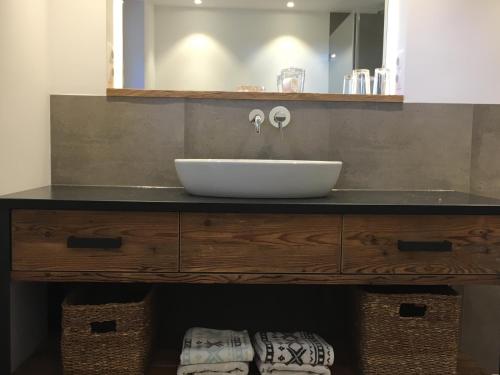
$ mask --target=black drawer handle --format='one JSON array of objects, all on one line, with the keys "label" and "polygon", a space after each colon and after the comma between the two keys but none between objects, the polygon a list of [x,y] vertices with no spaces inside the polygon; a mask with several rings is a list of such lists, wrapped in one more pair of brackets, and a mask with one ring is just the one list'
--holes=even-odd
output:
[{"label": "black drawer handle", "polygon": [[73,236],[69,236],[67,240],[67,247],[77,249],[85,248],[100,249],[117,249],[121,248],[122,244],[122,237],[114,238],[86,238]]},{"label": "black drawer handle", "polygon": [[421,251],[434,252],[452,252],[452,242],[446,240],[442,241],[408,241],[398,240],[397,246],[399,251],[406,252],[417,252]]}]

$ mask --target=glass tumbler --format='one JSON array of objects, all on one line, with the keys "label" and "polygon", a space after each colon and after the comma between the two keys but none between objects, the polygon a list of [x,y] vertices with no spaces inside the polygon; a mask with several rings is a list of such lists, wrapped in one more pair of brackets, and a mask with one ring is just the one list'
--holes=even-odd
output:
[{"label": "glass tumbler", "polygon": [[277,77],[277,89],[279,93],[282,93],[283,91],[283,85],[282,76],[280,73]]},{"label": "glass tumbler", "polygon": [[385,68],[376,68],[375,71],[373,90],[373,95],[390,95],[390,71]]},{"label": "glass tumbler", "polygon": [[353,78],[353,94],[368,95],[371,93],[370,80],[370,73],[368,69],[355,69],[352,74]]},{"label": "glass tumbler", "polygon": [[348,75],[344,75],[343,88],[343,94],[353,94],[353,76],[350,74],[346,74]]},{"label": "glass tumbler", "polygon": [[305,75],[305,70],[297,68],[288,68],[282,70],[278,80],[278,91],[286,93],[301,93],[304,91]]}]

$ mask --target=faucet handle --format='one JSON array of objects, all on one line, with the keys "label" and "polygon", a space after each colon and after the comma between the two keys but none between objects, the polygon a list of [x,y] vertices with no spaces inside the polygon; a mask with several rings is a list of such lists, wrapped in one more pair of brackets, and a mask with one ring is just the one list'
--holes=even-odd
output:
[{"label": "faucet handle", "polygon": [[255,126],[256,133],[260,135],[261,130],[261,126],[262,124],[265,120],[265,115],[263,111],[259,109],[255,109],[250,112],[249,116],[249,120],[251,124]]},{"label": "faucet handle", "polygon": [[285,127],[290,123],[291,117],[290,111],[285,107],[281,106],[276,106],[278,107],[273,108],[270,113],[270,121],[273,126],[277,128],[281,129]]}]

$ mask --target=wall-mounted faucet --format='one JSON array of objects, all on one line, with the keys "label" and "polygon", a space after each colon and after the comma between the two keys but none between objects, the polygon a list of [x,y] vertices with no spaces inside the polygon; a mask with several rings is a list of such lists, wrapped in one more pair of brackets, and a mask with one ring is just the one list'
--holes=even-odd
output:
[{"label": "wall-mounted faucet", "polygon": [[265,115],[263,111],[259,109],[255,109],[250,112],[249,116],[249,120],[250,122],[255,128],[256,133],[259,134],[261,133],[261,125],[264,123],[265,119]]},{"label": "wall-mounted faucet", "polygon": [[285,127],[290,123],[291,117],[290,111],[285,107],[281,106],[280,106],[273,108],[270,113],[270,121],[273,126],[279,129],[283,129]]}]

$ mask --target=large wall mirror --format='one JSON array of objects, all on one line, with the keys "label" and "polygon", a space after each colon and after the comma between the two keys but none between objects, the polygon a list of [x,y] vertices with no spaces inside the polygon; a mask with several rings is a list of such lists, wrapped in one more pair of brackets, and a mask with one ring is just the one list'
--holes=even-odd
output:
[{"label": "large wall mirror", "polygon": [[124,88],[191,91],[218,91],[231,92],[244,91],[330,93],[342,93],[346,91],[345,78],[355,69],[369,69],[372,82],[375,69],[383,67],[386,33],[385,0],[124,0],[119,0],[119,9],[114,8],[114,74],[112,85],[116,88]]}]

